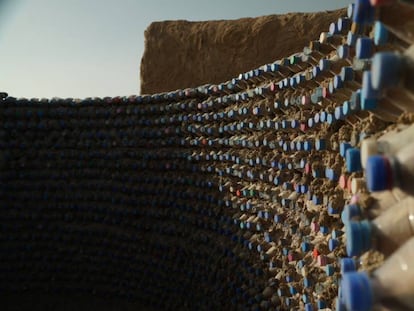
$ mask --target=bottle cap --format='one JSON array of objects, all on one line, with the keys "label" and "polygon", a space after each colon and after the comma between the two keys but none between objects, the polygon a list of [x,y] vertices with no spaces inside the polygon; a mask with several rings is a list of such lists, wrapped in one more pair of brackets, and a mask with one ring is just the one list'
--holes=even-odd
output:
[{"label": "bottle cap", "polygon": [[349,221],[346,225],[346,247],[348,256],[352,257],[353,256],[358,256],[371,248],[371,224],[367,221],[363,221],[357,222],[353,221]]},{"label": "bottle cap", "polygon": [[321,59],[319,63],[319,67],[321,71],[325,71],[330,69],[331,61],[327,59]]},{"label": "bottle cap", "polygon": [[319,113],[320,117],[320,122],[322,123],[326,122],[327,118],[327,113],[326,111],[322,111]]},{"label": "bottle cap", "polygon": [[349,46],[347,45],[343,45],[339,46],[337,50],[337,54],[341,59],[345,59],[349,57],[350,51]]},{"label": "bottle cap", "polygon": [[329,113],[328,112],[326,119],[327,123],[331,125],[332,124],[338,119],[335,118],[335,114]]},{"label": "bottle cap", "polygon": [[377,106],[380,93],[372,87],[372,75],[371,71],[364,71],[363,76],[362,88],[361,95],[361,108],[365,110],[371,109],[375,109]]},{"label": "bottle cap", "polygon": [[316,139],[315,144],[315,146],[316,150],[320,151],[321,150],[326,150],[326,140],[324,139]]},{"label": "bottle cap", "polygon": [[345,205],[343,210],[341,214],[341,219],[344,224],[346,224],[350,222],[354,217],[360,217],[361,215],[361,210],[359,206],[355,204],[347,204],[349,205]]},{"label": "bottle cap", "polygon": [[313,311],[314,310],[312,304],[310,303],[306,303],[305,306],[305,311]]},{"label": "bottle cap", "polygon": [[336,22],[332,22],[329,27],[329,34],[334,35],[339,33],[339,31],[338,26]]},{"label": "bottle cap", "polygon": [[335,239],[329,239],[328,244],[329,250],[332,251],[338,247],[339,245],[339,241]]},{"label": "bottle cap", "polygon": [[371,58],[374,52],[373,47],[373,42],[371,38],[361,37],[356,40],[356,57],[359,59],[367,59]]},{"label": "bottle cap", "polygon": [[334,274],[335,270],[334,266],[330,264],[328,264],[327,266],[326,264],[325,271],[328,276],[332,276]]},{"label": "bottle cap", "polygon": [[359,24],[363,24],[370,23],[373,17],[373,9],[371,5],[369,0],[355,0],[355,5],[353,11],[352,19],[355,23]]},{"label": "bottle cap", "polygon": [[388,31],[384,24],[379,21],[376,21],[374,25],[374,43],[377,45],[385,45],[388,41]]},{"label": "bottle cap", "polygon": [[350,109],[353,111],[359,111],[361,108],[361,90],[359,89],[351,94],[350,103]]},{"label": "bottle cap", "polygon": [[348,148],[346,151],[346,167],[348,172],[357,172],[362,170],[361,162],[361,158],[360,151],[358,148]]},{"label": "bottle cap", "polygon": [[310,279],[305,277],[303,280],[304,287],[307,288],[311,287],[312,283]]},{"label": "bottle cap", "polygon": [[347,40],[346,42],[348,46],[353,47],[356,45],[357,38],[358,38],[355,34],[350,31],[349,31],[347,36]]},{"label": "bottle cap", "polygon": [[337,24],[338,32],[342,33],[346,33],[347,30],[348,32],[350,25],[350,19],[342,17],[338,19]]},{"label": "bottle cap", "polygon": [[342,284],[341,282],[343,296],[343,300],[348,310],[359,311],[365,311],[372,310],[373,304],[373,292],[368,275],[364,271],[363,273],[353,272],[348,272],[343,275]]},{"label": "bottle cap", "polygon": [[342,114],[343,118],[349,116],[351,113],[350,102],[348,101],[344,101],[342,107],[341,106],[342,112]]},{"label": "bottle cap", "polygon": [[352,67],[348,66],[343,66],[345,67],[342,67],[340,74],[342,81],[353,81],[354,79],[354,69]]},{"label": "bottle cap", "polygon": [[335,75],[333,81],[333,85],[334,89],[339,89],[344,87],[344,84],[342,79],[340,75]]},{"label": "bottle cap", "polygon": [[367,161],[370,156],[375,155],[378,153],[377,141],[373,138],[366,138],[368,139],[364,139],[361,143],[361,163],[363,168],[367,167],[366,166]]},{"label": "bottle cap", "polygon": [[354,259],[352,258],[341,258],[340,260],[341,274],[348,272],[356,271],[357,269],[356,263]]},{"label": "bottle cap", "polygon": [[313,142],[310,140],[306,140],[303,145],[304,150],[307,151],[311,151],[313,148]]},{"label": "bottle cap", "polygon": [[403,75],[404,65],[402,56],[394,52],[382,52],[376,53],[373,58],[372,65],[372,76],[371,78],[372,88],[376,90],[380,90],[384,88],[397,86]]},{"label": "bottle cap", "polygon": [[318,300],[317,302],[317,306],[318,310],[325,309],[326,307],[326,302],[322,300]]},{"label": "bottle cap", "polygon": [[352,178],[351,185],[351,191],[354,195],[355,194],[364,190],[365,190],[365,182],[364,178]]},{"label": "bottle cap", "polygon": [[353,17],[353,13],[355,4],[353,3],[352,3],[348,5],[347,10],[347,16],[348,18],[352,18]]},{"label": "bottle cap", "polygon": [[366,176],[367,186],[369,191],[381,191],[389,189],[392,189],[392,175],[391,166],[389,161],[387,157],[378,155],[368,157],[366,164]]},{"label": "bottle cap", "polygon": [[343,157],[345,157],[346,153],[347,150],[353,146],[350,143],[346,142],[341,142],[340,145],[340,155]]},{"label": "bottle cap", "polygon": [[333,239],[338,239],[341,235],[342,237],[343,231],[339,230],[332,230],[332,234],[331,235]]}]

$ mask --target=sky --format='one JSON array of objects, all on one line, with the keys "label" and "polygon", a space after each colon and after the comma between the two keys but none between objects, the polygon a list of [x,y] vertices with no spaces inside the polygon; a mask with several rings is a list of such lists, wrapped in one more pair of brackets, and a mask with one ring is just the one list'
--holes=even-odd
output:
[{"label": "sky", "polygon": [[346,7],[353,0],[124,0],[0,0],[0,91],[5,91],[16,97],[71,97],[76,98],[127,95],[139,94],[140,89],[139,72],[140,61],[144,50],[144,32],[150,23],[154,21],[186,19],[191,21],[233,19],[291,12],[306,12],[330,10]]}]

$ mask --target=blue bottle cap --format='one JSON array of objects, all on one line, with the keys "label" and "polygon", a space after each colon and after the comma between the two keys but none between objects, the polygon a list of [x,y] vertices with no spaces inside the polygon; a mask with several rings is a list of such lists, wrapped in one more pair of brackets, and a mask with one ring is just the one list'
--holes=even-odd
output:
[{"label": "blue bottle cap", "polygon": [[337,54],[341,59],[345,59],[349,57],[350,53],[350,49],[348,45],[343,45],[339,46],[337,50]]},{"label": "blue bottle cap", "polygon": [[371,38],[361,37],[357,39],[356,44],[356,58],[361,59],[367,59],[371,58],[374,52],[373,46],[373,42]]},{"label": "blue bottle cap", "polygon": [[346,142],[341,142],[340,145],[340,155],[343,157],[345,157],[346,153],[346,150],[352,147],[352,145],[350,143]]},{"label": "blue bottle cap", "polygon": [[313,311],[314,310],[312,304],[310,303],[306,303],[305,306],[305,311]]},{"label": "blue bottle cap", "polygon": [[333,123],[338,120],[335,118],[335,114],[329,113],[328,112],[326,120],[329,125],[333,124]]},{"label": "blue bottle cap", "polygon": [[307,193],[309,188],[308,185],[304,184],[300,186],[300,192],[304,194]]},{"label": "blue bottle cap", "polygon": [[349,221],[346,225],[346,247],[348,256],[352,257],[353,256],[358,256],[371,248],[371,224],[367,221],[356,222],[354,221]]},{"label": "blue bottle cap", "polygon": [[331,180],[333,175],[333,170],[331,168],[327,167],[325,167],[325,177]]},{"label": "blue bottle cap", "polygon": [[372,89],[379,90],[384,88],[397,86],[400,81],[403,74],[404,68],[404,64],[402,56],[394,52],[381,52],[376,54],[373,58],[372,65],[372,74],[371,79]]},{"label": "blue bottle cap", "polygon": [[341,283],[343,295],[343,300],[348,310],[359,311],[365,311],[372,310],[373,304],[373,290],[371,286],[369,276],[364,272],[360,273],[356,272],[348,272],[343,275],[342,283]]},{"label": "blue bottle cap", "polygon": [[320,231],[323,235],[327,235],[329,232],[329,228],[326,226],[320,226],[319,232]]},{"label": "blue bottle cap", "polygon": [[331,234],[333,239],[337,239],[341,236],[343,235],[343,231],[339,230],[332,230],[332,233]]},{"label": "blue bottle cap", "polygon": [[335,215],[339,214],[339,211],[331,206],[328,206],[328,214],[331,215]]},{"label": "blue bottle cap", "polygon": [[321,70],[322,69],[318,66],[314,66],[313,68],[312,66],[312,75],[314,78],[318,76],[320,74]]},{"label": "blue bottle cap", "polygon": [[361,214],[361,210],[359,206],[355,204],[347,204],[349,205],[345,205],[343,210],[341,214],[341,219],[344,224],[346,224],[350,221],[355,217],[360,217],[362,213]]},{"label": "blue bottle cap", "polygon": [[339,241],[335,239],[329,239],[328,244],[329,250],[332,251],[338,247],[339,245]]},{"label": "blue bottle cap", "polygon": [[354,79],[354,69],[352,67],[348,66],[343,66],[345,67],[342,67],[340,74],[342,81],[353,81]]},{"label": "blue bottle cap", "polygon": [[346,151],[346,167],[348,172],[357,172],[362,170],[361,159],[360,149],[356,148],[348,148]]},{"label": "blue bottle cap", "polygon": [[294,87],[296,86],[296,77],[291,77],[289,80],[289,86]]},{"label": "blue bottle cap", "polygon": [[331,61],[327,59],[321,59],[319,62],[319,67],[321,71],[325,71],[330,69]]},{"label": "blue bottle cap", "polygon": [[322,300],[318,300],[317,302],[317,306],[318,310],[325,309],[326,307],[326,302]]},{"label": "blue bottle cap", "polygon": [[296,150],[300,151],[304,149],[304,142],[302,141],[297,141],[296,144]]},{"label": "blue bottle cap", "polygon": [[344,84],[342,79],[340,75],[335,75],[333,81],[333,85],[335,89],[339,89],[344,87]]},{"label": "blue bottle cap", "polygon": [[357,268],[355,260],[353,258],[349,258],[345,257],[346,258],[341,258],[340,260],[341,274],[343,274],[347,272],[352,272],[357,270]]},{"label": "blue bottle cap", "polygon": [[340,18],[339,18],[337,23],[338,31],[338,32],[342,33],[346,33],[349,29],[350,25],[350,19],[342,17]]},{"label": "blue bottle cap", "polygon": [[374,43],[377,45],[383,45],[387,44],[388,40],[388,31],[387,29],[383,23],[379,21],[376,21],[374,25]]},{"label": "blue bottle cap", "polygon": [[305,140],[305,142],[303,144],[303,148],[307,151],[311,151],[313,148],[313,144],[311,140]]},{"label": "blue bottle cap", "polygon": [[311,287],[312,283],[310,279],[306,277],[303,279],[303,281],[304,287],[307,288]]},{"label": "blue bottle cap", "polygon": [[356,45],[357,37],[358,39],[357,35],[356,35],[350,31],[349,31],[347,36],[347,40],[346,44],[351,47],[353,47]]},{"label": "blue bottle cap", "polygon": [[379,155],[369,156],[365,167],[366,174],[366,178],[367,186],[369,191],[381,191],[391,189],[393,183],[392,176],[392,172],[390,162],[387,157]]},{"label": "blue bottle cap", "polygon": [[315,142],[315,149],[319,151],[322,150],[326,150],[326,140],[324,139],[316,139]]},{"label": "blue bottle cap", "polygon": [[353,16],[354,9],[355,5],[356,4],[352,3],[348,5],[347,10],[347,16],[348,18],[352,18]]},{"label": "blue bottle cap", "polygon": [[304,294],[302,296],[302,301],[306,304],[310,303],[310,299],[308,295]]},{"label": "blue bottle cap", "polygon": [[307,242],[302,242],[301,244],[301,248],[302,252],[306,252],[310,251],[310,244]]},{"label": "blue bottle cap", "polygon": [[327,113],[326,111],[322,111],[319,113],[320,117],[320,122],[322,122],[322,123],[326,122],[327,117]]},{"label": "blue bottle cap", "polygon": [[353,11],[352,19],[355,23],[360,24],[365,24],[370,22],[372,18],[372,14],[373,8],[370,3],[370,0],[355,0],[355,5]]},{"label": "blue bottle cap", "polygon": [[336,22],[332,22],[329,27],[329,34],[334,35],[339,33],[339,31],[338,26]]}]

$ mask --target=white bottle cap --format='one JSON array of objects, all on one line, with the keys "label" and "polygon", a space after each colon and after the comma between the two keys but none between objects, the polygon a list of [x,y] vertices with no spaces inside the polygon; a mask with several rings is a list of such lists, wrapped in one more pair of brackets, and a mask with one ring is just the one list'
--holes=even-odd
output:
[{"label": "white bottle cap", "polygon": [[367,161],[370,156],[378,154],[378,151],[377,140],[373,138],[367,138],[362,141],[361,144],[360,152],[361,156],[361,163],[363,168],[367,167],[366,166]]}]

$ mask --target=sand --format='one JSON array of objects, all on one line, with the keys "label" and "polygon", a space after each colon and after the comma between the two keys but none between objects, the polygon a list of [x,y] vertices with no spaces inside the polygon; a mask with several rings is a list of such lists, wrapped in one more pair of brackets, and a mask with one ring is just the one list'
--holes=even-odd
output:
[{"label": "sand", "polygon": [[141,63],[141,94],[150,94],[175,90],[181,88],[195,87],[205,84],[221,83],[237,76],[241,73],[301,51],[310,41],[319,38],[320,33],[327,30],[331,22],[335,21],[344,13],[344,9],[330,12],[310,13],[291,13],[284,15],[272,15],[255,18],[246,18],[235,20],[205,21],[201,22],[173,21],[153,22],[145,32],[145,50]]}]

